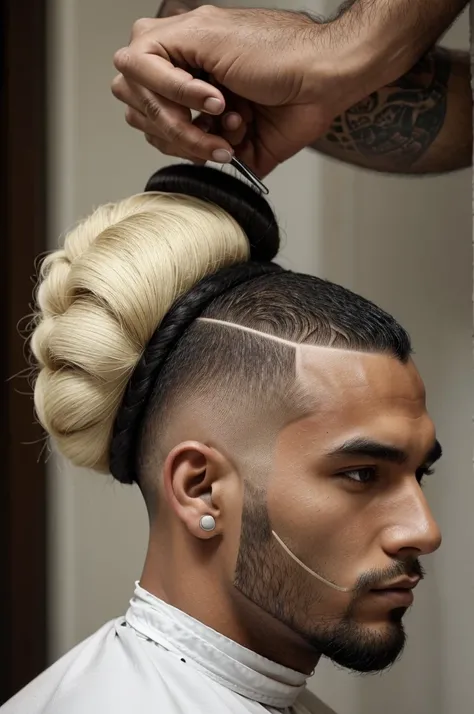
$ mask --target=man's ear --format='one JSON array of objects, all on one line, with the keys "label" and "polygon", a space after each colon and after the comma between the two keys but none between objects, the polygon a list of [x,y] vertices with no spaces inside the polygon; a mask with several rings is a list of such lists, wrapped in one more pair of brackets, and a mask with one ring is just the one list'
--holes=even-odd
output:
[{"label": "man's ear", "polygon": [[[170,508],[193,536],[203,539],[208,539],[222,533],[223,501],[226,494],[230,497],[230,491],[233,487],[232,481],[237,477],[229,461],[218,451],[199,442],[189,441],[178,445],[168,454],[163,469],[163,488]],[[213,516],[216,525],[212,531],[205,531],[200,524],[203,516]]]}]

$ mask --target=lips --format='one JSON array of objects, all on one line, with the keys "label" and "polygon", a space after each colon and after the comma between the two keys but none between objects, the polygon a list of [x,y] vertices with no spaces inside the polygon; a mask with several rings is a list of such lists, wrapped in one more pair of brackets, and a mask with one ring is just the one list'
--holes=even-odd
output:
[{"label": "lips", "polygon": [[373,589],[374,592],[393,591],[409,591],[414,589],[419,583],[421,579],[418,575],[413,577],[405,577],[386,585],[379,587]]},{"label": "lips", "polygon": [[387,604],[390,608],[402,607],[407,608],[413,603],[414,597],[413,591],[420,581],[421,577],[405,577],[382,587],[372,589],[369,593],[373,596],[380,602]]},{"label": "lips", "polygon": [[370,594],[374,599],[390,608],[408,608],[413,604],[414,598],[412,589],[401,588],[399,589],[371,590]]}]

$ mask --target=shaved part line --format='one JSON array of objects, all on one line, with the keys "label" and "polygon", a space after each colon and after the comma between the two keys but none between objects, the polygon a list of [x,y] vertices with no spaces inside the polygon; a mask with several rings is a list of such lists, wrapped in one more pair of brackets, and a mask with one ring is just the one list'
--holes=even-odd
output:
[{"label": "shaved part line", "polygon": [[292,347],[294,350],[299,344],[271,334],[267,333],[245,326],[235,323],[233,323],[213,318],[204,318],[200,317],[202,318],[197,318],[199,321],[210,322],[218,324],[250,333],[260,336],[279,343]]},{"label": "shaved part line", "polygon": [[[344,351],[344,348],[334,347],[333,346],[334,335],[329,345],[316,345],[312,344],[295,342],[246,326],[214,318],[199,317],[196,321],[200,321],[217,324],[256,335],[267,339],[290,347],[296,350],[304,345],[305,347],[323,350],[331,350]],[[369,354],[371,353],[366,353],[361,350],[347,349],[346,351],[363,354]]]}]

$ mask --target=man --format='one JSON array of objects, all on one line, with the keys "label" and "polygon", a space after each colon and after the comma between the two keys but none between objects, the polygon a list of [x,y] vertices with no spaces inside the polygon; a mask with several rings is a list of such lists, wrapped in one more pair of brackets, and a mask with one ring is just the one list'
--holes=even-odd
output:
[{"label": "man", "polygon": [[[317,21],[305,14],[292,12],[204,7],[163,19],[138,21],[133,28],[131,44],[117,53],[114,61],[120,73],[113,82],[113,94],[127,105],[127,122],[145,133],[148,140],[162,152],[195,161],[229,161],[233,152],[261,177],[308,145],[326,154],[354,164],[381,171],[414,173],[451,171],[471,164],[472,128],[472,103],[468,54],[435,48],[416,64],[467,4],[467,0],[356,0],[345,4],[335,18],[326,22]],[[206,71],[210,82],[193,76],[195,69]],[[170,6],[169,12],[183,9],[189,4],[183,1]],[[202,113],[193,123],[190,109]]]},{"label": "man", "polygon": [[[247,281],[215,298],[173,346],[173,355],[147,383],[155,385],[151,405],[144,396],[123,410],[133,442],[126,442],[128,450],[112,461],[115,476],[131,481],[135,474],[127,462],[138,464],[136,478],[144,495],[150,519],[149,547],[141,580],[126,616],[108,624],[57,662],[2,709],[3,714],[145,714],[157,711],[163,714],[322,714],[328,710],[305,690],[305,683],[323,655],[346,668],[361,672],[381,671],[395,661],[404,647],[403,616],[413,600],[413,590],[424,574],[419,559],[437,550],[441,538],[420,485],[442,452],[425,405],[424,386],[413,362],[409,337],[395,320],[374,305],[339,286],[314,277],[280,271],[248,281],[246,265],[234,267]],[[166,318],[170,327],[205,295],[200,283]],[[143,437],[137,442],[136,421],[147,408]],[[144,359],[142,369],[153,369],[153,359]],[[76,389],[74,397],[78,405],[85,395]],[[205,289],[222,279],[211,276]],[[105,345],[113,356],[115,343]]]}]

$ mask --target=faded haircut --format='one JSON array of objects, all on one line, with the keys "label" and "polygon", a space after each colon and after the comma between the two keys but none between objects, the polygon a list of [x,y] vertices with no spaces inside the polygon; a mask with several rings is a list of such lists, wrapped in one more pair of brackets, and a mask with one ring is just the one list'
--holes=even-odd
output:
[{"label": "faded haircut", "polygon": [[[283,272],[262,277],[243,284],[212,302],[201,316],[210,320],[196,320],[169,355],[156,386],[143,432],[139,458],[140,484],[150,483],[149,468],[156,458],[156,449],[170,422],[179,416],[180,409],[195,399],[207,402],[218,420],[233,419],[238,421],[240,430],[251,429],[278,413],[286,414],[288,422],[306,410],[308,405],[296,379],[296,344],[305,344],[384,354],[406,363],[411,355],[410,337],[394,318],[366,299],[336,284],[310,275]],[[233,324],[286,340],[293,345],[277,341],[244,329],[233,329]],[[231,324],[225,325],[211,320],[217,320]]]}]

